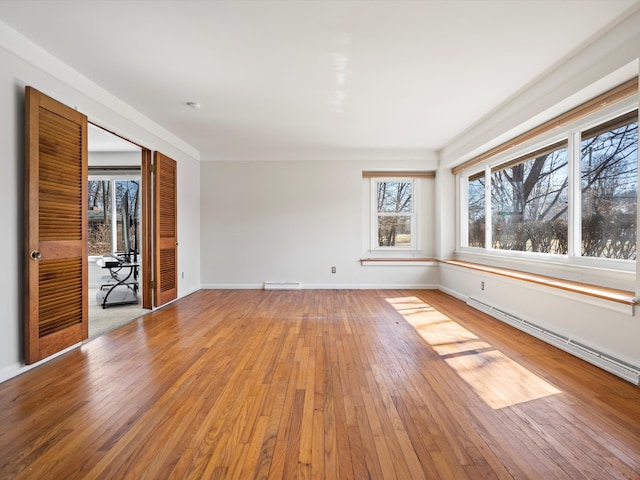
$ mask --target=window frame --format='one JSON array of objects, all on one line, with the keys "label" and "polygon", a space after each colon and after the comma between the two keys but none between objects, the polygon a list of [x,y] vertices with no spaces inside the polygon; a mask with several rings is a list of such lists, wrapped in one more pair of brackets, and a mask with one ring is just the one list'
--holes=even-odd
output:
[{"label": "window frame", "polygon": [[[601,109],[504,151],[456,173],[459,178],[459,190],[458,194],[459,208],[457,250],[462,253],[479,254],[508,259],[541,261],[559,264],[581,266],[627,272],[635,272],[636,260],[615,259],[583,256],[581,252],[581,203],[580,146],[582,133],[628,113],[638,109],[637,95],[633,95]],[[568,199],[569,203],[568,214],[568,250],[566,255],[498,249],[492,248],[491,187],[491,177],[492,169],[564,139],[568,140]],[[470,177],[475,177],[484,172],[485,182],[485,247],[469,247],[469,230],[468,219],[469,211],[468,182]]]},{"label": "window frame", "polygon": [[[384,176],[376,177],[372,176],[369,180],[370,190],[370,241],[369,250],[373,253],[416,253],[421,251],[419,230],[420,226],[418,205],[420,196],[418,177],[408,176],[404,177],[398,176]],[[411,216],[411,245],[407,247],[403,246],[379,246],[378,231],[378,183],[382,182],[411,183],[411,213],[403,212],[396,214],[389,214],[389,216]]]},{"label": "window frame", "polygon": [[[111,254],[116,254],[118,241],[117,229],[112,227],[117,224],[117,216],[118,212],[116,207],[117,201],[115,193],[116,191],[116,182],[121,181],[138,181],[139,195],[142,195],[141,173],[139,168],[132,167],[130,171],[128,170],[125,172],[101,171],[89,172],[87,182],[92,181],[108,181],[110,190],[109,201],[110,206],[111,238]],[[103,256],[101,255],[88,255],[89,261],[94,261]]]}]

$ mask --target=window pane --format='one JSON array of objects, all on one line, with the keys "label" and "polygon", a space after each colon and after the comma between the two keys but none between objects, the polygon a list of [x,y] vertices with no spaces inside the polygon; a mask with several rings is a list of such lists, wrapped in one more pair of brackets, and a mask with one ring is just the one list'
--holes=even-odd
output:
[{"label": "window pane", "polygon": [[398,213],[403,212],[409,213],[412,212],[412,182],[377,182],[377,196],[378,212],[394,212]]},{"label": "window pane", "polygon": [[138,192],[138,188],[139,182],[130,180],[120,180],[116,182],[116,190],[117,228],[117,251],[127,253],[138,250],[138,237],[137,239],[139,217],[138,213],[139,209]]},{"label": "window pane", "polygon": [[525,156],[523,161],[513,161],[498,167],[492,171],[491,199],[492,211],[492,246],[497,249],[560,254],[566,254],[568,245],[567,207],[568,193],[567,141]]},{"label": "window pane", "polygon": [[638,117],[636,112],[613,120],[602,126],[583,133],[581,143],[582,232],[581,252],[583,256],[636,260],[636,232],[638,141]]},{"label": "window pane", "polygon": [[401,215],[398,216],[378,215],[378,245],[392,247],[412,247],[411,231],[412,217]]},{"label": "window pane", "polygon": [[480,178],[469,178],[468,185],[468,246],[485,248],[485,179],[483,174]]},{"label": "window pane", "polygon": [[[138,240],[140,209],[140,204],[138,192],[139,180],[112,180],[106,179],[88,181],[88,255],[102,255],[117,252],[129,252],[138,250]],[[116,245],[113,245],[112,227],[113,215],[112,208],[115,199],[116,229]]]},{"label": "window pane", "polygon": [[88,183],[88,255],[100,255],[107,254],[112,252],[111,238],[110,185],[109,180],[89,180]]}]

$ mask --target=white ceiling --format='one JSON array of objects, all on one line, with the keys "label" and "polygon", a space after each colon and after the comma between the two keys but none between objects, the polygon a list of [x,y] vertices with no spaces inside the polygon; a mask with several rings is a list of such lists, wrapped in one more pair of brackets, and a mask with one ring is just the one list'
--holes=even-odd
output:
[{"label": "white ceiling", "polygon": [[[544,0],[304,1],[192,1],[0,0],[0,20],[36,43],[96,83],[200,151],[202,160],[347,158],[355,152],[387,152],[390,159],[405,153],[421,154],[439,150],[502,103],[542,76],[564,59],[638,8],[639,0]],[[201,104],[200,110],[185,106],[190,100]]]}]

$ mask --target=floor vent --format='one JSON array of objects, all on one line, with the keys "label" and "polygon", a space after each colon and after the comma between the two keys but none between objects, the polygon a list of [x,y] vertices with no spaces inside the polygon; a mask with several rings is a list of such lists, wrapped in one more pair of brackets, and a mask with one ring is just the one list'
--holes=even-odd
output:
[{"label": "floor vent", "polygon": [[574,340],[570,338],[544,328],[473,298],[468,297],[467,304],[475,308],[536,337],[584,360],[595,365],[636,385],[640,386],[640,368],[622,361]]},{"label": "floor vent", "polygon": [[268,282],[264,282],[264,290],[301,290],[302,286],[301,282],[272,282],[266,281]]}]

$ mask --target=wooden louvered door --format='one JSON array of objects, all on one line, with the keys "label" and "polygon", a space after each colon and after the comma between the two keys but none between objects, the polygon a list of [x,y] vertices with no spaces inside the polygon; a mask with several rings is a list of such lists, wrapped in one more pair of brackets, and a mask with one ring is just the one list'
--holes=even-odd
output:
[{"label": "wooden louvered door", "polygon": [[154,152],[155,181],[154,188],[154,256],[155,289],[154,302],[157,307],[177,298],[177,284],[178,280],[177,263],[177,166],[174,160],[158,152]]},{"label": "wooden louvered door", "polygon": [[25,257],[25,301],[25,363],[31,364],[84,340],[88,337],[87,292],[87,198],[85,194],[87,182],[87,117],[27,86],[25,93],[26,118],[25,173]]}]

